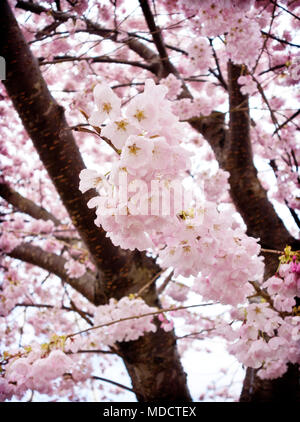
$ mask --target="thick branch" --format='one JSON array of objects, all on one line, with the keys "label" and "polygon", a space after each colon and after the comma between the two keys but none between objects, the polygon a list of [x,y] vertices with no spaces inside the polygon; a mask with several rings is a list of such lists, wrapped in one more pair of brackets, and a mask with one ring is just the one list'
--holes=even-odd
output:
[{"label": "thick branch", "polygon": [[53,253],[46,252],[41,248],[28,243],[24,243],[19,245],[6,255],[39,267],[59,277],[67,283],[93,303],[95,302],[96,278],[94,274],[87,272],[80,278],[73,278],[69,277],[64,267],[66,259]]},{"label": "thick branch", "polygon": [[147,25],[152,36],[152,38],[158,52],[163,70],[164,70],[162,75],[159,76],[164,77],[171,73],[175,74],[174,75],[178,76],[178,72],[176,68],[172,64],[169,59],[166,47],[164,43],[162,35],[160,30],[157,26],[154,19],[152,12],[149,6],[148,0],[139,0]]},{"label": "thick branch", "polygon": [[36,219],[51,220],[55,225],[59,225],[60,221],[52,214],[45,209],[46,208],[41,207],[36,204],[31,200],[21,195],[12,188],[6,183],[0,183],[0,196],[20,211],[25,213]]},{"label": "thick branch", "polygon": [[247,225],[248,233],[252,236],[261,238],[261,246],[268,248],[282,249],[288,244],[293,242],[293,238],[285,228],[281,220],[276,213],[257,177],[257,171],[254,165],[250,135],[250,123],[248,103],[248,97],[242,94],[237,80],[241,74],[241,67],[229,62],[228,67],[228,76],[230,117],[228,139],[229,148],[227,154],[225,167],[230,173],[230,179],[231,195],[234,202]]}]

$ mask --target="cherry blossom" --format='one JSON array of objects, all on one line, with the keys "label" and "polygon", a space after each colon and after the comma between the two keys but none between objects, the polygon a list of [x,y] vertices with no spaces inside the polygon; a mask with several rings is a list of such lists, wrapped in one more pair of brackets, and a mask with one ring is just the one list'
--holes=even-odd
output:
[{"label": "cherry blossom", "polygon": [[121,101],[111,89],[105,84],[100,84],[95,87],[93,91],[95,102],[97,107],[97,111],[94,111],[92,115],[90,116],[89,121],[91,125],[100,127],[103,122],[108,118],[117,119],[120,115],[120,109]]}]

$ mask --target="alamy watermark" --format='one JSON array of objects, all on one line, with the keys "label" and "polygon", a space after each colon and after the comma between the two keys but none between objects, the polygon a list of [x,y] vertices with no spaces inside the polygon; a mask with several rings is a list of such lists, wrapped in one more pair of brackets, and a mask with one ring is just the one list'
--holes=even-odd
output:
[{"label": "alamy watermark", "polygon": [[103,215],[162,216],[179,216],[183,219],[190,217],[198,217],[197,220],[201,219],[201,211],[204,207],[205,200],[201,189],[196,193],[193,189],[184,187],[182,180],[178,179],[168,180],[163,179],[146,181],[140,179],[136,179],[129,181],[125,172],[120,172],[117,185],[109,183],[106,179],[102,179],[100,187],[104,188],[103,195],[99,191],[100,195],[96,200],[99,214]]},{"label": "alamy watermark", "polygon": [[299,81],[300,79],[300,57],[296,57],[294,60],[294,61],[291,66],[290,75],[291,73],[291,78],[296,81]]},{"label": "alamy watermark", "polygon": [[5,57],[0,56],[0,80],[5,80],[6,78],[6,62],[4,58]]}]

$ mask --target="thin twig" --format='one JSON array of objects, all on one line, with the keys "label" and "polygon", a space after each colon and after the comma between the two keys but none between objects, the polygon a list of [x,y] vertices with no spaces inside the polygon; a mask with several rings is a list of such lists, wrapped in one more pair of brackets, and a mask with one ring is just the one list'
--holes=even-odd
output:
[{"label": "thin twig", "polygon": [[115,385],[130,392],[135,393],[133,389],[117,382],[101,377],[95,376],[90,377],[95,380],[97,380],[107,382],[111,384]]},{"label": "thin twig", "polygon": [[158,295],[162,293],[167,286],[168,284],[171,280],[173,276],[174,272],[174,270],[171,271],[171,272],[166,278],[163,283],[159,288],[157,291]]},{"label": "thin twig", "polygon": [[261,252],[270,253],[282,255],[284,252],[282,251],[267,249],[261,248]]},{"label": "thin twig", "polygon": [[[18,303],[14,306],[17,307],[23,307],[28,308],[26,307],[40,308],[44,308],[53,309],[55,308],[59,310],[63,310],[70,311],[74,312],[79,313],[79,309],[74,307],[69,307],[63,306],[59,308],[57,308],[53,305],[45,304],[23,303]],[[80,314],[83,318],[83,313],[85,316],[85,320],[89,315],[89,317],[93,317],[93,315],[91,313],[80,310]],[[88,322],[92,325],[93,325],[91,321],[89,319]]]},{"label": "thin twig", "polygon": [[270,0],[271,3],[276,5],[287,13],[294,17],[295,18],[299,20],[300,20],[300,17],[296,15],[287,9],[280,5],[276,2],[274,0]]},{"label": "thin twig", "polygon": [[265,31],[261,31],[262,34],[267,36],[281,43],[295,47],[300,48],[300,45],[298,44],[296,44],[289,42],[274,35],[266,32]]},{"label": "thin twig", "polygon": [[68,354],[77,354],[90,353],[113,354],[113,355],[117,354],[116,352],[108,350],[95,349],[93,350],[79,350],[75,352],[72,352],[70,351],[64,353]]},{"label": "thin twig", "polygon": [[116,320],[96,326],[85,329],[78,332],[73,333],[66,336],[66,339],[69,338],[73,337],[77,335],[85,333],[96,329],[105,327],[113,325],[117,323],[135,319],[137,319],[149,316],[155,316],[164,313],[187,309],[195,307],[208,306],[216,304],[218,302],[213,302],[209,303],[199,304],[194,305],[190,305],[177,307],[173,307],[162,309],[157,310],[157,311],[146,313],[141,315],[137,315],[124,318],[119,318],[121,319]]},{"label": "thin twig", "polygon": [[[201,334],[205,332],[209,332],[214,330],[216,328],[211,328],[209,329],[204,329],[198,332],[196,332],[190,333],[182,336],[178,336],[177,335],[176,340],[180,340],[186,338],[193,337]],[[195,338],[198,339],[200,338]],[[201,339],[202,341],[202,338]]]},{"label": "thin twig", "polygon": [[297,116],[300,114],[300,109],[297,110],[297,111],[284,122],[277,127],[273,133],[273,135],[275,134],[280,130],[288,123],[292,120]]},{"label": "thin twig", "polygon": [[209,43],[212,49],[214,59],[217,67],[218,73],[219,74],[215,74],[215,72],[211,69],[209,69],[217,78],[220,82],[223,88],[227,91],[228,91],[228,87],[226,82],[223,77],[220,66],[219,62],[215,49],[213,45],[213,39],[212,39],[208,37]]},{"label": "thin twig", "polygon": [[142,293],[150,287],[160,276],[164,271],[165,270],[161,270],[147,283],[134,295],[138,297],[142,295]]}]

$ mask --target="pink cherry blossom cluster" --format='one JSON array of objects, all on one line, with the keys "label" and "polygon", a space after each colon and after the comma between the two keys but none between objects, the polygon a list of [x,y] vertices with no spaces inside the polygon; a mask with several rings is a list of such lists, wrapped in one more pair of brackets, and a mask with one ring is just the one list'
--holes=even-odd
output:
[{"label": "pink cherry blossom cluster", "polygon": [[181,121],[184,121],[197,116],[203,115],[205,116],[210,114],[213,110],[215,105],[213,99],[203,93],[193,100],[185,98],[175,101],[172,106],[172,110],[174,114],[178,116]]},{"label": "pink cherry blossom cluster", "polygon": [[247,76],[241,76],[238,78],[238,82],[241,86],[241,91],[244,95],[248,94],[251,95],[255,94],[257,90],[257,86],[255,82],[252,79],[250,75],[245,75]]},{"label": "pink cherry blossom cluster", "polygon": [[168,320],[164,314],[159,314],[158,318],[161,323],[161,328],[165,330],[166,331],[170,331],[174,328],[174,324],[172,320]]},{"label": "pink cherry blossom cluster", "polygon": [[[250,68],[254,67],[261,48],[263,44],[263,40],[260,32],[261,26],[265,24],[265,19],[261,19],[261,14],[257,13],[256,9],[252,7],[255,2],[225,1],[219,2],[209,0],[204,2],[180,2],[182,9],[186,16],[190,16],[195,15],[194,20],[194,27],[198,34],[204,37],[212,37],[225,35],[226,44],[225,47],[227,57],[237,64],[244,64]],[[194,68],[205,71],[209,66],[209,59],[211,55],[206,38],[201,39],[191,43],[188,51],[190,60],[191,72]]]},{"label": "pink cherry blossom cluster", "polygon": [[48,235],[53,231],[54,227],[54,223],[50,220],[45,221],[40,219],[36,220],[25,221],[24,216],[16,215],[12,221],[7,221],[3,222],[2,227],[2,233],[0,237],[0,250],[1,250],[7,253],[11,252],[18,244],[20,244],[25,236],[36,236],[42,234]]},{"label": "pink cherry blossom cluster", "polygon": [[176,100],[179,95],[181,92],[182,86],[182,82],[176,77],[171,73],[165,78],[161,79],[160,84],[166,86],[168,90],[166,97],[170,100]]},{"label": "pink cherry blossom cluster", "polygon": [[240,362],[249,367],[259,369],[258,374],[261,378],[269,379],[281,377],[286,371],[288,363],[300,363],[300,357],[299,349],[300,341],[299,328],[300,316],[289,316],[283,317],[275,310],[271,308],[269,303],[253,303],[244,308],[245,316],[244,321],[240,328],[234,333],[237,335],[237,340],[228,346],[229,351],[235,355]]},{"label": "pink cherry blossom cluster", "polygon": [[[190,166],[189,158],[192,154],[178,144],[183,134],[182,124],[178,122],[178,118],[171,112],[171,104],[165,97],[167,90],[165,86],[156,86],[152,80],[146,80],[144,93],[137,95],[129,104],[126,110],[126,120],[121,114],[120,103],[113,92],[107,87],[96,87],[94,93],[98,109],[108,109],[107,117],[119,117],[101,130],[101,134],[108,138],[120,152],[119,160],[114,162],[108,177],[93,171],[87,170],[81,171],[79,187],[83,193],[90,188],[95,187],[100,195],[89,201],[88,207],[97,207],[96,212],[97,218],[95,223],[105,229],[115,245],[131,249],[137,248],[141,250],[153,246],[151,239],[147,233],[172,224],[169,220],[170,214],[162,215],[161,206],[162,196],[161,189],[153,190],[153,182],[157,183],[169,192],[172,181],[176,179],[181,183],[184,173]],[[100,126],[105,114],[95,112],[89,120],[94,125]],[[157,204],[157,212],[151,212],[153,203]],[[98,96],[100,88],[102,93],[109,92],[108,98],[104,95]],[[125,199],[122,193],[122,187],[125,191]]]},{"label": "pink cherry blossom cluster", "polygon": [[[149,307],[140,297],[124,297],[118,301],[111,299],[108,304],[97,307],[95,311],[94,327],[89,336],[72,335],[64,336],[53,335],[49,343],[39,344],[35,342],[21,350],[13,350],[4,353],[3,358],[0,362],[1,367],[0,386],[0,400],[4,401],[14,395],[20,399],[29,388],[44,394],[51,394],[52,390],[51,381],[68,373],[74,381],[83,381],[90,376],[91,367],[89,371],[79,370],[78,356],[72,356],[82,349],[86,349],[106,346],[111,346],[117,342],[131,341],[136,340],[147,332],[155,332],[157,328],[153,321],[154,315],[158,309],[154,307]],[[158,320],[162,329],[169,331],[173,329],[173,322],[168,320],[165,315],[158,314]]]},{"label": "pink cherry blossom cluster", "polygon": [[173,282],[169,284],[166,291],[166,294],[174,300],[179,302],[183,302],[187,300],[187,297],[189,292],[189,288],[185,285],[181,283],[177,282]]},{"label": "pink cherry blossom cluster", "polygon": [[204,193],[205,191],[205,196],[209,201],[217,203],[224,202],[230,202],[228,193],[229,187],[228,179],[229,177],[229,173],[219,168],[216,172],[210,171],[200,171],[196,176],[196,180],[203,183]]},{"label": "pink cherry blossom cluster", "polygon": [[[188,168],[189,153],[179,145],[181,131],[174,136],[172,130],[181,128],[177,117],[171,112],[170,103],[165,97],[166,92],[165,87],[157,86],[151,81],[147,79],[144,92],[136,96],[129,104],[126,111],[128,122],[125,132],[126,136],[119,138],[112,136],[110,140],[117,148],[121,148],[119,161],[114,162],[110,175],[106,177],[89,170],[81,171],[79,188],[83,192],[95,186],[100,194],[89,201],[88,207],[97,207],[95,224],[103,227],[114,244],[124,248],[144,250],[150,248],[157,253],[164,268],[173,267],[176,276],[180,274],[187,277],[191,275],[197,276],[201,272],[202,276],[211,278],[211,284],[203,283],[206,290],[205,296],[232,304],[243,302],[252,289],[247,280],[261,280],[263,272],[262,258],[258,257],[259,249],[257,240],[247,237],[243,231],[237,227],[232,217],[232,211],[228,212],[219,211],[214,203],[201,199],[201,204],[192,202],[185,208],[178,208],[176,213],[165,215],[149,215],[148,210],[153,200],[163,201],[166,192],[159,192],[159,200],[147,190],[138,193],[133,189],[134,194],[127,201],[122,203],[122,194],[115,198],[112,193],[120,188],[120,174],[126,175],[129,186],[134,187],[137,177],[147,185],[152,181],[160,178],[170,184],[174,178],[185,177],[184,170]],[[124,122],[120,115],[120,101],[107,86],[101,85],[95,88],[94,95],[99,113],[93,113],[90,122],[99,126],[105,118],[119,116],[117,122]],[[136,203],[144,204],[143,212],[136,212]],[[134,127],[138,134],[131,134]],[[158,114],[157,110],[165,110]],[[109,213],[104,211],[114,209]]]},{"label": "pink cherry blossom cluster", "polygon": [[263,45],[263,40],[260,31],[260,25],[255,19],[255,13],[249,13],[242,17],[238,14],[236,21],[230,22],[230,28],[226,37],[226,51],[229,59],[238,64],[245,64],[250,69],[254,67],[259,56],[259,53]]},{"label": "pink cherry blossom cluster", "polygon": [[[110,346],[117,342],[136,340],[147,332],[155,332],[157,328],[153,321],[153,315],[137,318],[129,319],[132,317],[151,313],[157,311],[157,308],[148,306],[141,298],[129,297],[125,296],[118,301],[111,299],[107,305],[103,305],[96,308],[94,321],[96,326],[104,326],[100,328],[97,328],[92,336],[93,342],[100,345],[106,345]],[[110,325],[112,323],[124,319],[128,319],[118,323]]]},{"label": "pink cherry blossom cluster", "polygon": [[197,38],[196,40],[192,40],[190,44],[189,44],[187,48],[187,52],[189,56],[190,62],[190,71],[192,74],[196,71],[205,74],[208,70],[212,63],[212,51],[206,38]]},{"label": "pink cherry blossom cluster", "polygon": [[259,252],[260,248],[255,239],[247,237],[244,232],[240,227],[236,227],[236,222],[232,221],[232,227],[228,226],[228,220],[230,216],[223,212],[223,216],[214,222],[206,234],[199,242],[199,248],[202,253],[201,263],[199,257],[197,262],[200,275],[195,278],[193,290],[200,294],[206,299],[220,301],[221,303],[230,304],[235,306],[239,303],[244,303],[246,299],[253,291],[252,286],[246,281],[251,280],[262,280],[262,276],[264,267],[261,257],[257,256]]},{"label": "pink cherry blossom cluster", "polygon": [[[299,200],[297,199],[299,196],[299,183],[298,179],[299,177],[297,169],[293,166],[289,166],[282,157],[275,161],[278,162],[278,167],[276,171],[277,181],[277,190],[273,194],[273,198],[277,200],[282,203],[286,203],[284,202],[287,201],[288,205],[294,209],[299,210],[300,208]],[[289,138],[283,138],[288,140],[288,145],[293,151],[298,150],[294,146],[293,140]],[[285,136],[286,131],[283,131],[283,136]],[[282,148],[286,150],[286,148]]]},{"label": "pink cherry blossom cluster", "polygon": [[16,236],[12,233],[6,233],[8,232],[2,234],[0,238],[0,250],[5,253],[7,253],[11,252],[14,248],[20,244],[22,240]]},{"label": "pink cherry blossom cluster", "polygon": [[[257,295],[263,294],[263,303],[251,303],[246,307],[234,312],[236,314],[240,312],[239,318],[244,322],[238,330],[229,333],[231,342],[236,337],[235,341],[229,345],[229,350],[246,366],[259,369],[258,374],[261,378],[271,379],[279,377],[286,372],[288,363],[300,363],[300,325],[299,308],[296,303],[296,299],[299,295],[300,289],[300,264],[299,255],[294,255],[288,246],[281,258],[281,263],[277,274],[266,281],[259,288],[256,284]],[[267,289],[260,292],[260,288]]]},{"label": "pink cherry blossom cluster", "polygon": [[27,291],[27,287],[25,283],[20,280],[20,276],[16,270],[12,268],[4,274],[3,281],[1,286],[2,288],[0,291],[0,316],[3,317],[8,315],[10,311],[14,308],[15,304],[19,302],[25,295]]},{"label": "pink cherry blossom cluster", "polygon": [[13,352],[5,355],[4,364],[1,371],[5,374],[0,379],[0,398],[7,399],[14,395],[20,399],[28,389],[36,390],[41,393],[48,394],[52,392],[52,381],[66,373],[71,371],[74,366],[72,358],[65,354],[62,350],[54,349],[49,352],[45,352],[45,349],[35,342],[29,347],[27,347],[23,353],[17,352],[15,356]]},{"label": "pink cherry blossom cluster", "polygon": [[258,374],[263,378],[272,378],[273,373],[276,373],[275,377],[281,376],[286,370],[286,361],[283,357],[281,349],[286,348],[288,342],[275,335],[283,328],[283,321],[280,317],[277,312],[271,309],[268,303],[254,303],[247,306],[244,311],[245,315],[244,323],[237,331],[237,341],[228,346],[228,350],[232,353],[245,365],[253,368],[260,369]]},{"label": "pink cherry blossom cluster", "polygon": [[266,288],[269,294],[273,298],[274,306],[278,311],[283,312],[292,312],[293,308],[296,304],[295,298],[300,296],[300,263],[296,261],[295,257],[291,263],[281,264],[279,268],[278,273],[264,282],[263,287]]},{"label": "pink cherry blossom cluster", "polygon": [[67,271],[68,275],[72,278],[79,278],[86,273],[86,265],[82,264],[79,262],[73,259],[69,259],[64,266]]}]

